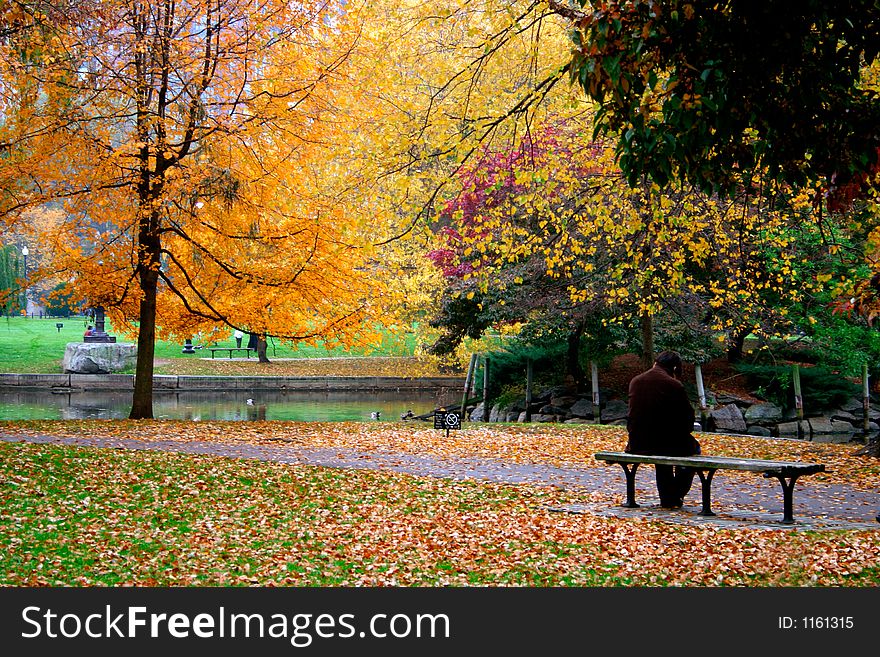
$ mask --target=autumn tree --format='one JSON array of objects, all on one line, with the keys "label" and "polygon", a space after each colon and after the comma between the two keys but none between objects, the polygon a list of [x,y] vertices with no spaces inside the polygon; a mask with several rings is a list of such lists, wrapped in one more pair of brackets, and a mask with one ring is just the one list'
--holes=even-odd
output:
[{"label": "autumn tree", "polygon": [[7,222],[20,221],[23,210],[52,202],[62,204],[66,221],[42,238],[55,255],[50,270],[72,272],[77,294],[92,305],[104,305],[116,325],[137,332],[138,354],[131,418],[151,418],[154,344],[158,332],[179,339],[216,327],[235,327],[292,341],[325,340],[334,344],[370,338],[363,326],[372,313],[370,298],[378,286],[363,238],[365,223],[382,223],[364,199],[351,140],[368,108],[363,99],[351,98],[347,67],[361,36],[355,3],[224,0],[152,3],[124,0],[54,5],[66,20],[55,20],[37,4],[15,3],[32,11],[8,21],[2,60],[3,108],[8,118],[0,128],[4,154],[0,169],[13,192],[2,197],[2,215]]}]

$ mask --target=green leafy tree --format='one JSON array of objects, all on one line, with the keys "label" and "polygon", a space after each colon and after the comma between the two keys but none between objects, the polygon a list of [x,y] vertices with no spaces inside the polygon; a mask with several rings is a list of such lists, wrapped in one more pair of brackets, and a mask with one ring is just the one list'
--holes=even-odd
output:
[{"label": "green leafy tree", "polygon": [[23,300],[20,279],[22,275],[21,264],[18,255],[18,250],[12,245],[0,246],[0,311],[6,314],[16,313],[21,309]]},{"label": "green leafy tree", "polygon": [[876,59],[880,46],[880,5],[873,0],[784,2],[779,0],[718,2],[706,0],[616,0],[597,2],[550,0],[551,9],[571,20],[575,50],[569,68],[572,79],[601,106],[596,128],[617,138],[620,164],[632,184],[646,176],[662,185],[675,178],[688,181],[707,191],[732,192],[739,184],[751,182],[757,171],[765,171],[771,178],[801,186],[812,179],[840,185],[870,170],[877,162],[877,147],[880,142],[880,101],[875,93],[861,84],[862,70]]}]

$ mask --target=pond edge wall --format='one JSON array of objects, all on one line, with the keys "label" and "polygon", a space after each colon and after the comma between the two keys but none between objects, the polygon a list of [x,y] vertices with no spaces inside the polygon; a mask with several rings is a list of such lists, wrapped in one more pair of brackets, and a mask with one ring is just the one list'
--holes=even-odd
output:
[{"label": "pond edge wall", "polygon": [[[311,391],[334,390],[402,390],[427,391],[464,388],[464,377],[343,377],[325,376],[303,377],[230,377],[179,375],[155,375],[153,379],[153,390],[164,391],[227,390],[231,389],[246,390],[307,390]],[[5,373],[0,375],[0,389],[36,389],[63,392],[78,390],[104,390],[125,391],[134,390],[134,374],[47,374]]]}]

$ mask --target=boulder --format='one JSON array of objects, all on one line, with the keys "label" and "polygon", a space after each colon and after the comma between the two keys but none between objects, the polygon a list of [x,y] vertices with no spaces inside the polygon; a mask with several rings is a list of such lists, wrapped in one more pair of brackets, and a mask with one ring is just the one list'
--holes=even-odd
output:
[{"label": "boulder", "polygon": [[65,373],[88,374],[105,374],[122,371],[134,367],[136,363],[137,353],[137,345],[128,343],[67,343],[63,359],[62,366]]},{"label": "boulder", "polygon": [[766,427],[758,425],[752,425],[754,426],[749,426],[746,432],[747,435],[763,437],[770,437],[773,435],[770,429]]},{"label": "boulder", "polygon": [[861,409],[858,413],[858,417],[851,412],[843,410],[836,410],[831,415],[832,420],[841,420],[849,422],[852,424],[856,424],[861,422],[862,418],[862,414]]},{"label": "boulder", "polygon": [[569,395],[555,395],[551,397],[549,402],[551,406],[566,408],[570,407],[578,401],[578,397]]},{"label": "boulder", "polygon": [[[799,427],[798,429],[799,422],[796,421],[792,422],[788,422],[777,424],[777,434],[781,437],[795,437],[799,436]],[[802,433],[805,435],[809,435],[809,425],[803,427]]]},{"label": "boulder", "polygon": [[[851,414],[860,421],[863,417],[864,413],[863,400],[860,398],[852,398],[851,400],[840,406],[840,410]],[[870,420],[877,421],[880,417],[880,411],[874,403],[871,403],[868,410],[868,415]]]},{"label": "boulder", "polygon": [[483,402],[480,402],[474,409],[471,413],[470,418],[470,422],[481,422],[485,421],[485,406]]},{"label": "boulder", "polygon": [[726,392],[718,392],[715,397],[716,403],[726,406],[726,405],[735,404],[739,406],[745,407],[749,406],[752,402],[742,397]]},{"label": "boulder", "polygon": [[570,407],[569,412],[574,416],[580,418],[593,418],[593,408],[592,401],[587,399],[580,399]]},{"label": "boulder", "polygon": [[751,405],[744,411],[744,419],[747,425],[756,424],[762,425],[765,424],[774,424],[783,420],[783,412],[781,408],[771,403],[764,402]]},{"label": "boulder", "polygon": [[851,423],[840,420],[834,420],[829,417],[818,417],[808,419],[808,421],[812,435],[845,434],[850,434],[854,433],[855,429]]},{"label": "boulder", "polygon": [[627,402],[620,400],[610,400],[601,411],[601,419],[603,423],[612,423],[621,420],[625,420],[628,415],[628,406]]},{"label": "boulder", "polygon": [[719,431],[739,433],[745,432],[747,428],[742,411],[736,404],[729,404],[709,411],[711,422],[715,429]]},{"label": "boulder", "polygon": [[863,400],[859,398],[853,397],[845,403],[840,406],[841,410],[854,414],[861,414],[863,411]]}]

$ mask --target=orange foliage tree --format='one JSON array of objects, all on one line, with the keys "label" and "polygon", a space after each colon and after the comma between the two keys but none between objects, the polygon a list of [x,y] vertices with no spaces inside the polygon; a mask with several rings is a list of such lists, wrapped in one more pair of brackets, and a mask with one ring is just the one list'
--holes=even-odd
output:
[{"label": "orange foliage tree", "polygon": [[28,11],[3,10],[1,82],[4,121],[0,128],[0,174],[6,191],[0,199],[0,214],[9,225],[20,220],[26,209],[49,205],[63,208],[64,220],[41,236],[43,248],[52,253],[51,270],[72,276],[78,297],[105,308],[116,326],[137,333],[138,353],[131,419],[151,418],[155,337],[185,338],[204,330],[237,328],[286,340],[348,344],[373,337],[362,327],[375,325],[371,304],[379,286],[370,250],[361,237],[377,218],[364,199],[354,149],[344,150],[368,110],[349,95],[348,64],[359,43],[358,11],[352,4],[285,0],[84,1],[47,10],[38,3],[14,3]]}]

